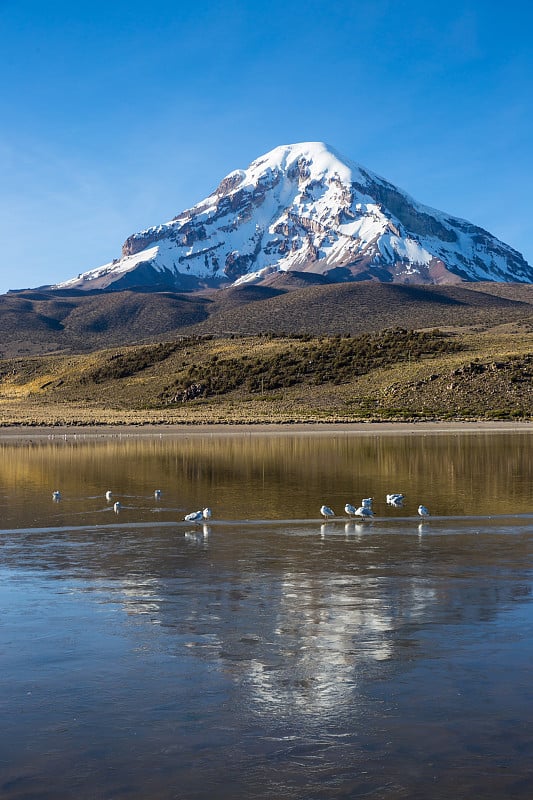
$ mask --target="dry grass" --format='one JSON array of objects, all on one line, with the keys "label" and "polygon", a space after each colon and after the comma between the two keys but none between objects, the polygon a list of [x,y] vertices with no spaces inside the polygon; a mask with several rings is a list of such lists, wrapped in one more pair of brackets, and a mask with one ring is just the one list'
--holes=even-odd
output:
[{"label": "dry grass", "polygon": [[315,374],[302,375],[295,382],[269,389],[259,383],[252,392],[245,381],[228,381],[229,389],[218,394],[205,394],[184,402],[167,402],[194,364],[205,372],[222,361],[234,364],[244,375],[251,359],[264,364],[294,362],[300,352],[308,355],[309,347],[330,348],[340,340],[256,337],[203,339],[190,338],[165,345],[114,348],[87,354],[8,359],[0,363],[0,425],[174,424],[305,422],[317,421],[346,422],[365,420],[476,419],[533,419],[533,336],[527,327],[513,323],[511,332],[507,323],[488,330],[461,331],[449,328],[447,338],[455,347],[447,352],[427,352],[416,358],[398,354],[398,358],[350,375],[337,384],[334,379],[317,383]]}]

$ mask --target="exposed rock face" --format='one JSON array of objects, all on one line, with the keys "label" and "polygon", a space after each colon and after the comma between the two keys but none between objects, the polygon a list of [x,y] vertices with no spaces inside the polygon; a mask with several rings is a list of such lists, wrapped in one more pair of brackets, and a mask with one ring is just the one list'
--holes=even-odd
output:
[{"label": "exposed rock face", "polygon": [[236,170],[225,177],[211,195],[169,222],[129,236],[122,248],[122,258],[57,286],[61,287],[115,289],[140,284],[151,275],[156,277],[152,287],[171,286],[178,290],[247,282],[268,283],[277,272],[315,273],[330,282],[372,280],[410,284],[489,280],[533,283],[533,269],[516,251],[475,225],[419,204],[402,191],[368,170],[344,160],[320,142],[281,146],[251,163],[247,170]]},{"label": "exposed rock face", "polygon": [[159,230],[151,229],[151,230],[136,234],[134,234],[127,238],[122,247],[122,257],[134,255],[140,252],[159,240],[166,237],[166,232],[163,230]]}]

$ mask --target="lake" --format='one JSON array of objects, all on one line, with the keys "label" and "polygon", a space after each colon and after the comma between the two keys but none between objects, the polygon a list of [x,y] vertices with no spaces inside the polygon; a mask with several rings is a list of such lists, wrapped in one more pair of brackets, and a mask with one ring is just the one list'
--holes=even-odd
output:
[{"label": "lake", "polygon": [[[266,434],[235,431],[232,435],[201,433],[155,436],[56,435],[12,442],[0,438],[0,707],[1,711],[0,794],[3,800],[135,800],[269,798],[317,800],[348,798],[530,798],[533,790],[533,602],[533,437],[531,432],[370,434]],[[343,512],[346,501],[358,506],[363,497],[373,497],[374,520],[350,521]],[[207,524],[189,524],[182,517],[207,505],[214,514]],[[384,497],[391,492],[405,493],[403,508],[389,506]],[[318,511],[324,502],[339,515],[324,523]],[[424,521],[416,515],[421,502],[432,514]]]}]

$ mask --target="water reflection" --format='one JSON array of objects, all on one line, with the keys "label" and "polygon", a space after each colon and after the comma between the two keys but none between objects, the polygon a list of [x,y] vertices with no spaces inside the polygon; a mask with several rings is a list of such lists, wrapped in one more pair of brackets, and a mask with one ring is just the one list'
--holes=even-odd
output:
[{"label": "water reflection", "polygon": [[[140,532],[131,533],[120,559],[130,578],[111,585],[128,614],[146,615],[172,638],[187,631],[183,645],[198,658],[231,675],[248,707],[261,716],[278,714],[319,720],[357,702],[358,693],[381,674],[380,664],[389,661],[394,671],[402,670],[407,653],[409,663],[438,656],[434,641],[418,636],[427,624],[472,626],[491,621],[518,597],[523,601],[531,596],[531,579],[524,567],[530,554],[533,523],[523,522],[510,547],[507,535],[499,536],[498,527],[481,530],[482,542],[474,538],[467,526],[453,534],[437,532],[422,551],[418,538],[394,529],[368,535],[369,525],[350,523],[349,539],[329,522],[329,548],[317,550],[312,530],[298,531],[262,528],[251,533],[232,527],[214,532],[208,524],[184,531],[182,539],[175,539],[176,553],[172,567],[166,557],[169,540],[163,537],[161,559],[152,545],[143,557],[139,551],[147,546]],[[350,530],[361,527],[361,548]],[[140,576],[132,577],[132,561]],[[144,577],[152,572],[160,576],[149,580]],[[209,553],[209,564],[198,556]],[[108,573],[117,575],[116,565]],[[188,553],[185,563],[179,556]]]},{"label": "water reflection", "polygon": [[200,528],[195,528],[188,530],[184,531],[184,537],[186,541],[199,545],[206,546],[208,538],[211,532],[211,526],[204,523]]},{"label": "water reflection", "polygon": [[[246,797],[269,798],[424,797],[529,797],[533,741],[528,733],[531,702],[533,520],[530,507],[531,437],[514,435],[488,437],[370,437],[366,440],[240,437],[238,442],[226,439],[58,444],[3,449],[1,463],[0,601],[2,605],[0,698],[5,721],[0,787],[4,799],[76,797],[166,798],[176,789],[189,799]],[[375,521],[318,520],[321,502],[343,509],[345,501],[374,495]],[[185,524],[183,509],[201,508],[212,504],[216,519],[204,524]],[[430,490],[432,517],[424,522],[414,516],[421,496]],[[405,506],[400,513],[385,501],[391,488],[406,491]],[[50,499],[56,485],[63,491],[60,504]]]},{"label": "water reflection", "polygon": [[[334,524],[322,540],[319,524],[294,526],[218,526],[120,525],[89,529],[3,534],[2,578],[9,581],[20,608],[4,595],[4,625],[11,647],[4,677],[27,674],[32,686],[47,681],[49,700],[17,715],[14,710],[27,684],[3,696],[9,719],[10,746],[23,755],[29,727],[48,731],[41,744],[31,738],[33,752],[63,751],[73,765],[99,740],[103,757],[122,763],[119,771],[131,777],[130,797],[164,796],[169,781],[188,786],[189,797],[275,796],[276,790],[291,798],[367,794],[380,779],[402,787],[397,796],[416,796],[411,769],[432,759],[433,767],[419,780],[426,797],[437,769],[449,794],[451,779],[472,781],[477,771],[464,760],[465,747],[498,741],[497,718],[520,720],[531,652],[527,606],[531,602],[533,522],[524,519],[503,530],[497,522],[486,523],[473,534],[468,524],[431,523],[431,533],[419,541],[417,523],[357,524]],[[70,719],[73,696],[81,697],[92,724],[73,733],[70,725],[50,726],[54,714]],[[43,786],[77,786],[69,765],[51,776],[41,764],[33,794],[45,796]],[[523,738],[520,753],[512,756],[514,773],[526,770],[532,752]],[[463,731],[460,740],[440,742],[447,729],[437,722],[444,715]],[[486,780],[476,786],[484,797],[505,796],[506,786]],[[100,794],[119,796],[115,769]],[[326,788],[333,773],[343,775],[335,790]],[[220,775],[228,768],[232,779],[221,791]],[[147,787],[155,769],[161,776],[161,785]],[[123,742],[123,730],[135,731],[135,741]],[[99,698],[113,698],[112,715]],[[17,798],[4,781],[3,797]],[[209,765],[197,756],[209,748]],[[10,772],[20,763],[20,755],[10,760]],[[30,614],[22,613],[36,591]]]},{"label": "water reflection", "polygon": [[251,660],[247,668],[247,687],[250,692],[250,700],[259,707],[261,713],[277,713],[280,709],[286,714],[314,716],[324,719],[323,715],[336,714],[339,707],[353,702],[357,687],[358,670],[369,671],[369,662],[386,660],[392,656],[392,647],[387,635],[393,627],[390,611],[381,597],[368,595],[366,588],[334,579],[327,581],[313,580],[305,576],[287,576],[281,585],[280,600],[276,611],[274,632],[275,646],[270,647],[263,658],[257,657]]},{"label": "water reflection", "polygon": [[[112,490],[114,500],[138,509],[187,510],[211,505],[218,519],[287,519],[316,517],[323,502],[338,510],[362,497],[373,496],[376,515],[392,516],[399,511],[385,501],[392,489],[405,494],[402,514],[414,515],[420,503],[429,505],[432,515],[482,515],[530,512],[530,487],[533,481],[532,437],[529,433],[452,435],[284,436],[241,435],[236,437],[200,435],[167,439],[115,439],[86,443],[81,438],[20,445],[0,443],[0,513],[4,522],[15,516],[30,524],[38,517],[72,523],[72,515],[92,510],[89,499],[104,498],[106,490]],[[64,501],[54,506],[48,501],[54,489],[60,490]],[[155,488],[162,490],[162,497],[154,497]]]}]

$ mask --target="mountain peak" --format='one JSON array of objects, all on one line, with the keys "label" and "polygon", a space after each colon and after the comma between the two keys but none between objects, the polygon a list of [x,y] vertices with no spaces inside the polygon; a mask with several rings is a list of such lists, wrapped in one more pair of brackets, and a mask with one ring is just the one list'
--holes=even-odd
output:
[{"label": "mountain peak", "polygon": [[361,174],[359,166],[343,157],[332,147],[322,142],[302,142],[292,144],[280,145],[251,162],[247,170],[239,171],[243,176],[243,180],[248,178],[252,184],[256,182],[259,176],[269,171],[290,174],[298,170],[299,163],[306,166],[307,172],[304,168],[303,178],[316,179],[326,175],[336,176],[345,183],[349,183],[354,179],[359,178]]},{"label": "mountain peak", "polygon": [[322,142],[302,142],[292,144],[280,145],[251,162],[248,169],[252,171],[268,168],[286,171],[299,160],[303,159],[314,165],[317,172],[334,172],[339,166],[345,170],[349,163],[330,146]]},{"label": "mountain peak", "polygon": [[520,254],[485,231],[467,222],[419,204],[403,191],[358,164],[349,161],[323,142],[304,142],[279,146],[254,160],[246,169],[237,169],[226,175],[212,194],[168,222],[131,235],[123,245],[121,258],[60,284],[55,288],[116,289],[137,287],[184,290],[252,282],[267,283],[278,273],[293,271],[331,281],[373,280],[404,283],[451,283],[468,280],[533,282],[533,271]]}]

